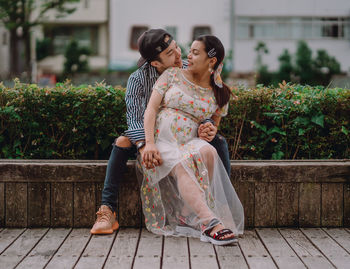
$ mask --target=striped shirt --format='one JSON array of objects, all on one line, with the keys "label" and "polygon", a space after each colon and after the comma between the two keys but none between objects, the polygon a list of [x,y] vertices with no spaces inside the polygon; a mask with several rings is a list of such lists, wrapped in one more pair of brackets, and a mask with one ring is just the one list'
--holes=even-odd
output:
[{"label": "striped shirt", "polygon": [[[151,95],[153,86],[159,77],[160,75],[157,71],[155,67],[146,62],[146,63],[133,73],[130,76],[128,80],[125,99],[127,111],[126,114],[128,129],[123,133],[134,143],[139,140],[145,140],[144,125],[144,113]],[[183,61],[183,67],[186,68],[188,63],[187,61]]]}]

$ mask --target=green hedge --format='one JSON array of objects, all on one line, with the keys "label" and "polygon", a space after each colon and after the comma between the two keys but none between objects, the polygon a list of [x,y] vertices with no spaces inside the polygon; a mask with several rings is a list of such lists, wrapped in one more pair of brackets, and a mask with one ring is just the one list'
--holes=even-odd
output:
[{"label": "green hedge", "polygon": [[[103,84],[74,86],[67,84],[57,84],[55,88],[41,88],[33,84],[22,84],[17,80],[13,89],[0,84],[0,158],[53,159],[108,159],[112,143],[126,128],[124,95],[125,97],[125,88],[107,86]],[[225,136],[229,144],[231,159],[339,159],[350,158],[350,89],[325,89],[321,87],[314,87],[284,84],[277,88],[258,87],[253,89],[234,88],[233,92],[238,98],[232,98],[228,114],[221,122],[220,132]]]}]

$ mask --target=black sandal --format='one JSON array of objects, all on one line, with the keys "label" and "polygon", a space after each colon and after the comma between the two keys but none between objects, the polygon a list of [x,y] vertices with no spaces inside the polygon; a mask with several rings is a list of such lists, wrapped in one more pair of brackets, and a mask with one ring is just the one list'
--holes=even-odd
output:
[{"label": "black sandal", "polygon": [[[203,242],[209,242],[215,245],[228,245],[234,243],[236,243],[238,240],[235,236],[233,232],[229,229],[222,229],[212,235],[210,234],[214,227],[221,223],[217,223],[213,228],[213,226],[208,228],[203,231],[200,240]],[[232,233],[233,237],[227,238],[225,240],[224,236]]]}]

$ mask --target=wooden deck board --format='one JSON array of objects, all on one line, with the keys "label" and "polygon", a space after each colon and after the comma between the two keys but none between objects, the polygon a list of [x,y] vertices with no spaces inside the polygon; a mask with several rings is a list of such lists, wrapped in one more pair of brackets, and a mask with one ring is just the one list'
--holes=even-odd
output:
[{"label": "wooden deck board", "polygon": [[349,253],[350,253],[350,233],[349,233],[343,229],[335,228],[328,228],[326,229],[322,229],[330,236],[340,245]]},{"label": "wooden deck board", "polygon": [[30,268],[43,268],[48,262],[51,258],[56,252],[59,247],[69,233],[71,229],[64,229],[50,229],[48,232],[28,255],[19,265],[17,268],[21,269],[21,268],[25,269]]},{"label": "wooden deck board", "polygon": [[318,229],[301,229],[302,231],[315,246],[338,268],[340,269],[343,268],[349,268],[350,260],[350,255],[330,237],[321,229],[317,228]]},{"label": "wooden deck board", "polygon": [[340,228],[278,229],[263,228],[254,230],[247,230],[237,245],[227,246],[214,246],[194,238],[172,237],[165,237],[153,234],[143,229],[122,228],[118,232],[111,235],[99,236],[91,236],[88,229],[68,229],[56,228],[52,229],[0,229],[0,268],[99,268],[162,268],[166,269],[179,268],[198,268],[202,269],[223,268],[300,268],[305,267],[313,269],[344,268],[349,268],[350,260],[350,233],[349,229]]},{"label": "wooden deck board", "polygon": [[293,250],[284,239],[277,229],[265,228],[267,229],[257,229],[257,232],[268,251],[276,263],[279,267],[295,269],[300,268],[306,268],[305,266]]},{"label": "wooden deck board", "polygon": [[78,262],[75,267],[76,268],[88,269],[89,268],[93,269],[96,268],[102,268],[104,263],[108,256],[109,251],[112,245],[116,235],[114,232],[114,234],[104,235],[93,235],[90,240]]},{"label": "wooden deck board", "polygon": [[153,234],[144,229],[142,229],[139,243],[137,251],[135,257],[134,268],[141,269],[156,268],[160,268],[161,257],[162,253],[163,238],[159,235]]},{"label": "wooden deck board", "polygon": [[3,252],[0,256],[0,264],[2,268],[13,268],[25,258],[25,257],[40,240],[44,236],[48,229],[30,229],[26,230],[23,234],[14,241],[12,245]]},{"label": "wooden deck board", "polygon": [[272,268],[276,268],[276,266],[273,261],[271,257],[265,248],[254,230],[249,230],[251,231],[245,231],[244,237],[239,240],[239,243],[243,253],[247,261],[249,266],[251,269],[260,268],[265,268],[263,269]]},{"label": "wooden deck board", "polygon": [[129,228],[131,229],[121,229],[118,233],[115,241],[112,247],[111,251],[107,260],[104,268],[106,269],[119,268],[117,269],[131,268],[136,250],[137,250],[137,245],[139,237],[140,229],[135,229]]},{"label": "wooden deck board", "polygon": [[195,238],[189,238],[190,254],[191,269],[214,268],[219,268],[219,266],[216,259],[216,254],[213,246],[211,243],[201,242],[199,239]]},{"label": "wooden deck board", "polygon": [[23,233],[25,229],[4,229],[0,234],[0,254],[13,242],[16,240],[19,235]]},{"label": "wooden deck board", "polygon": [[164,237],[163,258],[162,268],[171,269],[184,268],[189,268],[189,259],[188,242],[187,238],[183,237]]},{"label": "wooden deck board", "polygon": [[299,229],[280,229],[281,234],[288,243],[302,260],[308,268],[313,269],[323,269],[334,268],[332,264],[322,254],[307,238]]},{"label": "wooden deck board", "polygon": [[220,268],[241,269],[248,269],[248,266],[245,260],[242,252],[238,244],[234,245],[224,246],[215,246],[215,248],[220,266]]},{"label": "wooden deck board", "polygon": [[71,268],[75,265],[83,251],[86,245],[90,238],[90,234],[88,229],[73,229],[69,235],[58,250],[57,252],[51,260],[46,267],[47,269],[66,268]]}]

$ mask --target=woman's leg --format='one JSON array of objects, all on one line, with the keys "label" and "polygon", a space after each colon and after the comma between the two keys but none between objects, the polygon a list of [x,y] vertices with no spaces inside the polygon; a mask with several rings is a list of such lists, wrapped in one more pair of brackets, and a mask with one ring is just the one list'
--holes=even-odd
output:
[{"label": "woman's leg", "polygon": [[205,200],[204,193],[200,189],[197,184],[190,177],[186,171],[181,164],[178,164],[173,171],[177,180],[178,189],[181,196],[185,202],[188,207],[203,221],[208,222],[215,217],[208,207]]}]

